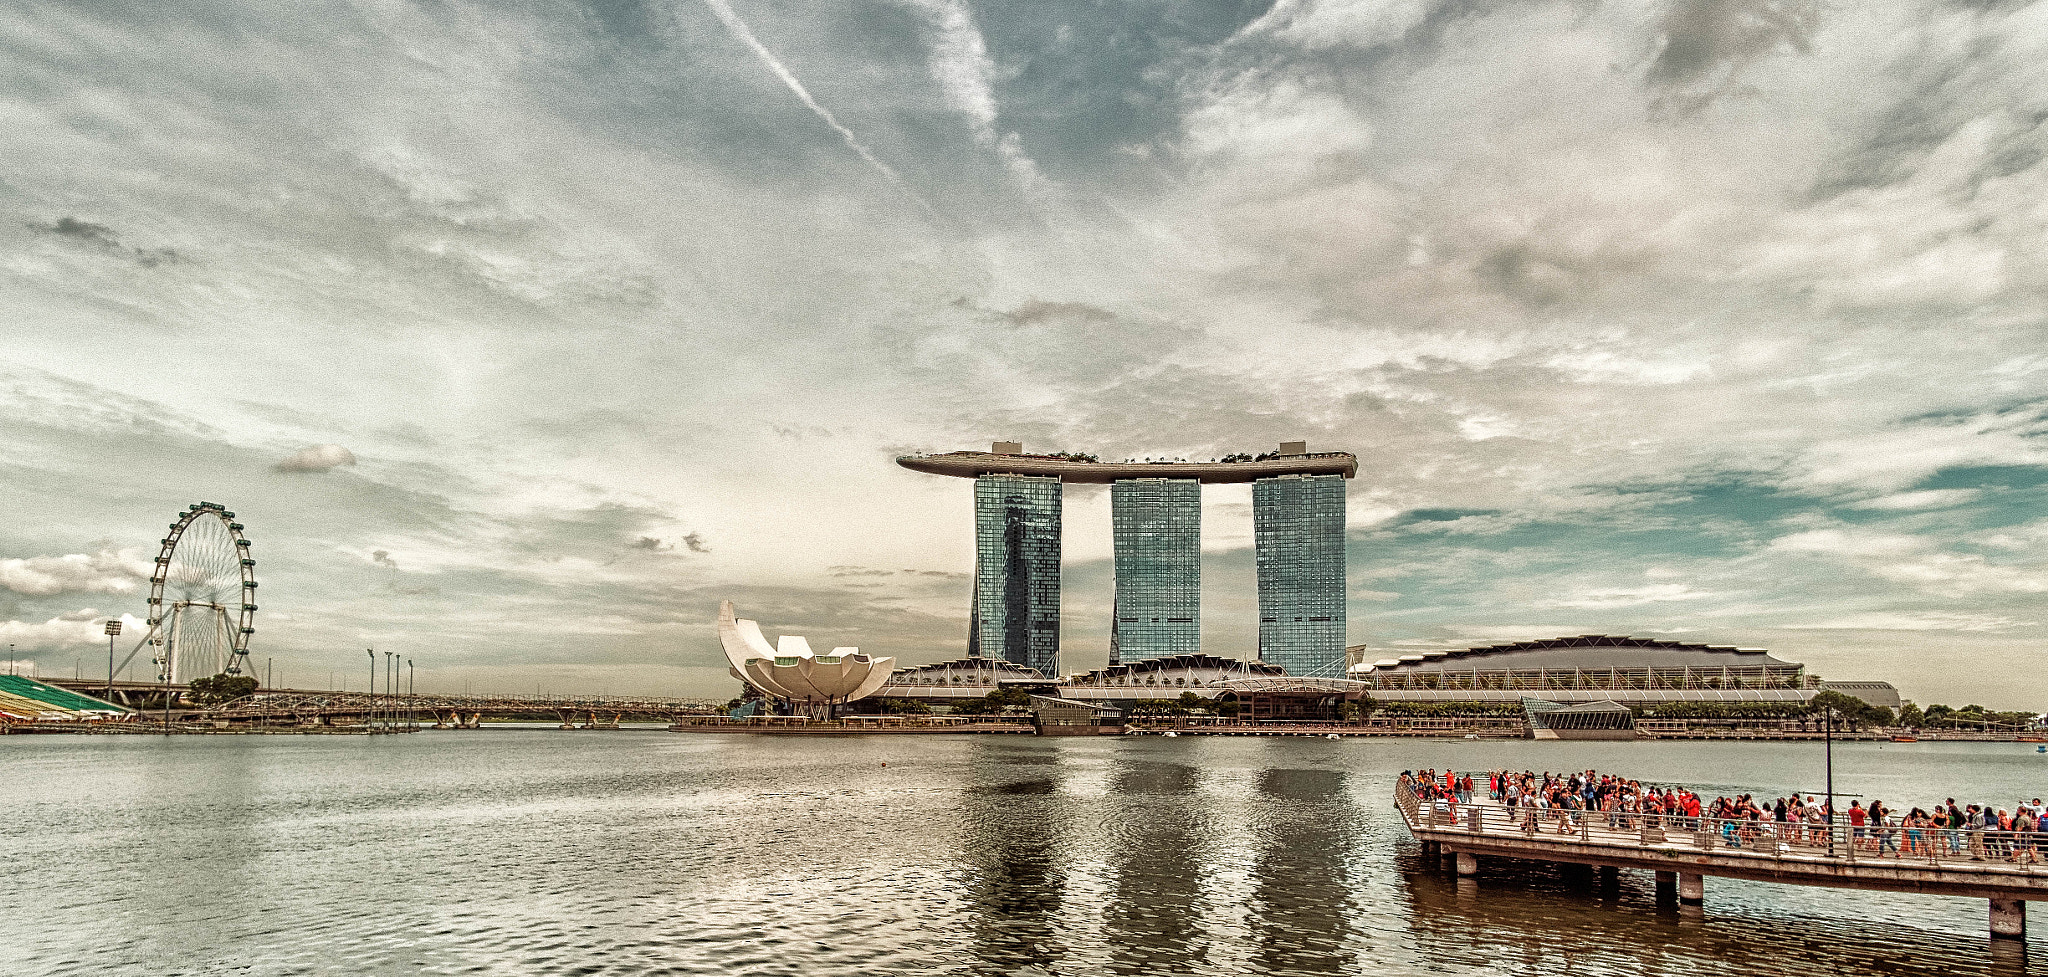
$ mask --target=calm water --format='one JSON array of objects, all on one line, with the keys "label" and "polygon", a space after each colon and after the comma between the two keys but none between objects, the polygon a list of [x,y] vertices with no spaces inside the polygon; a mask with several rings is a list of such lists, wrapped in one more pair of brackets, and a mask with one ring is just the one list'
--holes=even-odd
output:
[{"label": "calm water", "polygon": [[[1984,903],[1708,880],[1704,914],[1658,909],[1648,879],[1625,873],[1618,899],[1574,890],[1548,868],[1490,863],[1475,885],[1427,870],[1388,805],[1392,777],[1406,766],[1601,768],[1694,785],[1773,792],[1820,785],[1818,746],[1782,745],[980,737],[754,738],[641,732],[445,731],[409,737],[12,737],[0,741],[0,974],[1351,974],[1798,975],[2007,973],[2029,968],[1988,948]],[[1839,747],[1838,785],[1905,805],[1948,795],[2002,804],[2048,791],[2048,759],[2019,744]],[[2035,907],[2031,973],[2048,973],[2048,906]]]}]

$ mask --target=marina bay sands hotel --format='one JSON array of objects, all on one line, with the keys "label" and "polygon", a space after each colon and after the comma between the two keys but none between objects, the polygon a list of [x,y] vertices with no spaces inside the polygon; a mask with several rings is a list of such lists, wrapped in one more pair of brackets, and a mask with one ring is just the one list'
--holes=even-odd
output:
[{"label": "marina bay sands hotel", "polygon": [[966,451],[900,457],[897,463],[915,471],[975,479],[977,559],[968,656],[1000,659],[1059,678],[1062,484],[1110,484],[1112,496],[1115,590],[1110,665],[1168,656],[1200,654],[1201,486],[1205,483],[1252,483],[1259,616],[1258,658],[1296,675],[1342,676],[1345,664],[1346,609],[1345,480],[1356,476],[1356,456],[1341,452],[1308,453],[1305,442],[1286,442],[1274,453],[1230,456],[1216,462],[1100,462],[1088,455],[1027,455],[1018,442],[995,442],[990,452]]}]

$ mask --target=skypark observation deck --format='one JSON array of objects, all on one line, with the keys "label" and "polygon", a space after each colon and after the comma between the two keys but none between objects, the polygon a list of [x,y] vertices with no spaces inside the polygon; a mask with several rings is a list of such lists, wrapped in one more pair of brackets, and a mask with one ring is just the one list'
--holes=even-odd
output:
[{"label": "skypark observation deck", "polygon": [[1259,460],[1196,462],[1169,461],[1151,462],[1100,462],[1061,456],[969,451],[903,456],[896,460],[902,467],[925,473],[970,478],[999,474],[1056,478],[1065,483],[1106,484],[1132,479],[1186,479],[1206,483],[1245,483],[1285,475],[1339,475],[1348,479],[1357,476],[1357,456],[1347,452],[1284,454]]}]

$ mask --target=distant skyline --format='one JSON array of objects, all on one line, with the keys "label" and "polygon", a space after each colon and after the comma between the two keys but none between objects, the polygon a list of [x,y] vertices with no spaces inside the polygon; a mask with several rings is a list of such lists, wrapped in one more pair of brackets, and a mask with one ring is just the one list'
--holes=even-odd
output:
[{"label": "distant skyline", "polygon": [[[249,527],[263,593],[252,654],[294,685],[354,678],[368,645],[414,657],[422,688],[730,693],[713,623],[722,597],[765,628],[922,664],[964,654],[974,555],[971,483],[903,471],[894,456],[1021,440],[1029,450],[1204,459],[1296,441],[1360,456],[1348,503],[1349,641],[1400,652],[1598,632],[1764,647],[1827,678],[1888,680],[1919,702],[2048,708],[2048,32],[2048,4],[1934,0],[1834,5],[1794,0],[997,4],[934,0],[258,4],[229,0],[12,5],[0,19],[0,460],[0,640],[48,675],[105,669],[104,616],[141,616],[155,540],[189,502],[223,502]],[[1112,576],[1108,489],[1073,485],[1065,496],[1062,664],[1079,671],[1107,660]],[[1202,637],[1211,653],[1249,656],[1257,638],[1248,486],[1205,490]]]}]

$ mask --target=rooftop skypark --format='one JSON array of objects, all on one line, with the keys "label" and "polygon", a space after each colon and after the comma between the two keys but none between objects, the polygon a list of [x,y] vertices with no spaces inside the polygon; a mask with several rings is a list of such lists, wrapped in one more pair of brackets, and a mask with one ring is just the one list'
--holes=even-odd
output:
[{"label": "rooftop skypark", "polygon": [[994,473],[1055,478],[1068,483],[1107,484],[1126,479],[1151,478],[1189,479],[1205,483],[1244,483],[1284,475],[1339,475],[1349,480],[1357,474],[1357,458],[1349,452],[1307,452],[1305,442],[1283,442],[1278,452],[1259,455],[1232,455],[1211,462],[1141,461],[1103,462],[1090,455],[1067,453],[1027,454],[1017,442],[996,442],[990,451],[966,451],[900,456],[896,462],[906,468],[924,473],[973,478]]}]

